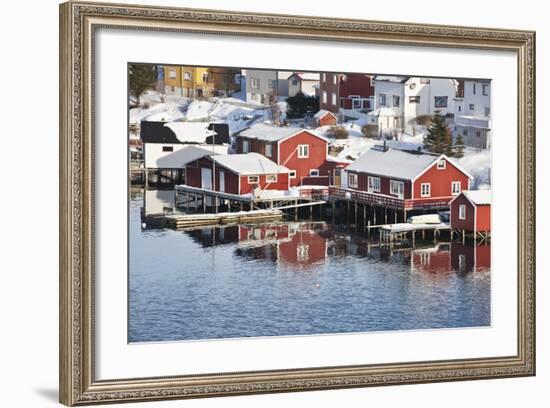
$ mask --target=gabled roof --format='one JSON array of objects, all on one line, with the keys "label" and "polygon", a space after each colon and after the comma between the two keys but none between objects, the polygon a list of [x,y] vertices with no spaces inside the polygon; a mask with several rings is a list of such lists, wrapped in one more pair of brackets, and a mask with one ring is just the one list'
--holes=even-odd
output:
[{"label": "gabled roof", "polygon": [[240,132],[238,136],[270,142],[278,142],[283,140],[303,131],[305,131],[327,142],[330,141],[326,138],[309,129],[293,127],[281,127],[269,125],[262,123],[257,123],[241,132]]},{"label": "gabled roof", "polygon": [[210,149],[207,147],[197,147],[193,145],[189,145],[178,151],[171,154],[176,154],[183,165],[187,164],[206,156],[218,155],[219,153],[214,150]]},{"label": "gabled roof", "polygon": [[379,75],[375,75],[372,80],[400,83],[404,83],[408,81],[410,77],[411,76],[397,76]]},{"label": "gabled roof", "polygon": [[394,108],[388,107],[381,107],[379,108],[374,110],[368,113],[367,115],[373,117],[392,117],[399,116],[399,115],[398,111]]},{"label": "gabled roof", "polygon": [[260,154],[251,152],[253,153],[221,155],[210,157],[216,163],[240,175],[255,175],[266,174],[289,173],[289,169],[284,166],[276,164],[275,162]]},{"label": "gabled roof", "polygon": [[346,170],[361,173],[366,173],[412,181],[416,179],[441,158],[444,158],[469,177],[472,177],[447,157],[443,155],[417,151],[413,150],[405,150],[390,148],[385,150],[380,146],[375,146],[370,149],[357,158]]},{"label": "gabled roof", "polygon": [[326,115],[329,114],[336,118],[336,115],[330,111],[324,109],[320,109],[314,116],[314,118],[319,119],[320,119]]},{"label": "gabled roof", "polygon": [[210,137],[217,134],[214,130],[209,130],[210,124],[206,122],[197,123],[193,122],[169,122],[143,121],[140,124],[140,137],[143,143],[174,144],[194,143],[199,144],[207,143]]},{"label": "gabled roof", "polygon": [[[460,193],[465,196],[472,205],[491,205],[492,197],[492,190],[465,190]],[[460,196],[455,197],[451,202]]]},{"label": "gabled roof", "polygon": [[304,80],[315,81],[319,81],[320,79],[320,74],[318,73],[305,73],[295,72],[288,76],[288,79],[292,78],[293,76],[297,76],[299,79]]}]

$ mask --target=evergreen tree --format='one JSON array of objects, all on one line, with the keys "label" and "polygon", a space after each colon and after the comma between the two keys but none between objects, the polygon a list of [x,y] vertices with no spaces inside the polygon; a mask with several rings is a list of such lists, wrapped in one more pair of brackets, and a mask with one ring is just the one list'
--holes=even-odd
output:
[{"label": "evergreen tree", "polygon": [[431,124],[423,141],[425,150],[435,153],[445,154],[452,153],[452,139],[450,131],[445,122],[444,117],[437,113],[433,117]]},{"label": "evergreen tree", "polygon": [[455,140],[454,151],[454,157],[458,158],[462,158],[464,155],[464,151],[465,147],[462,135],[458,133]]},{"label": "evergreen tree", "polygon": [[129,93],[137,99],[137,106],[140,106],[140,98],[146,90],[153,89],[156,83],[156,66],[149,64],[131,64],[129,67]]}]

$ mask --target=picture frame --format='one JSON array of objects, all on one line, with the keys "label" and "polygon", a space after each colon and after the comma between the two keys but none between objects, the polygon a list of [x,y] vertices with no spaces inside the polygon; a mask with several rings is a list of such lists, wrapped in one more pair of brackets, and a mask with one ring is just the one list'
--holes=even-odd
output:
[{"label": "picture frame", "polygon": [[[386,22],[159,7],[76,2],[60,4],[60,334],[60,402],[70,406],[83,404],[205,397],[373,386],[528,376],[535,375],[535,81],[535,32],[528,31]],[[118,30],[137,30],[141,32],[181,32],[276,39],[321,40],[336,44],[347,43],[428,47],[485,51],[504,51],[514,53],[517,59],[517,159],[518,163],[517,186],[517,353],[511,355],[424,361],[280,369],[275,370],[103,379],[96,378],[95,312],[96,298],[96,257],[95,206],[96,192],[102,187],[96,183],[95,116],[95,50],[96,30],[106,28]]]}]

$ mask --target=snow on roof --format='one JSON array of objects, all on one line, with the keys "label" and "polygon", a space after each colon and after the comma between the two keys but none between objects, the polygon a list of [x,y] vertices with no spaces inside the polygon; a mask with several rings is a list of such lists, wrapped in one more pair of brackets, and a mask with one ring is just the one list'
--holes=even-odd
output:
[{"label": "snow on roof", "polygon": [[205,143],[206,137],[211,136],[217,134],[212,130],[208,130],[209,122],[201,122],[197,123],[193,122],[168,122],[163,125],[169,128],[176,136],[179,141],[183,143]]},{"label": "snow on roof", "polygon": [[492,191],[490,190],[466,190],[462,192],[471,202],[477,205],[491,205]]},{"label": "snow on roof", "polygon": [[376,146],[366,151],[354,161],[351,165],[347,167],[347,171],[366,173],[408,180],[413,180],[417,176],[431,164],[435,162],[440,156],[429,153],[408,150],[404,150],[388,148],[385,152],[383,148]]},{"label": "snow on roof", "polygon": [[[190,145],[185,147],[174,153],[178,156],[178,160],[184,165],[199,159],[206,156],[217,155],[224,152],[217,149],[210,149],[206,146],[198,147]],[[227,151],[227,146],[225,149],[225,154]]]},{"label": "snow on roof", "polygon": [[391,76],[381,75],[377,75],[373,77],[374,80],[381,81],[393,82],[402,83],[406,82],[410,77],[404,76]]},{"label": "snow on roof", "polygon": [[314,116],[314,118],[319,119],[326,115],[327,114],[331,114],[329,115],[336,116],[333,113],[327,110],[323,109],[320,109]]},{"label": "snow on roof", "polygon": [[253,125],[239,134],[240,135],[248,138],[261,140],[271,142],[275,142],[284,139],[301,131],[306,131],[328,142],[328,139],[321,135],[309,129],[305,129],[297,127],[282,127],[270,125],[262,123],[258,123]]},{"label": "snow on roof", "polygon": [[393,108],[386,107],[383,107],[376,109],[368,113],[368,116],[381,117],[385,117],[389,116],[390,117],[399,116],[399,113]]},{"label": "snow on roof", "polygon": [[293,73],[287,78],[290,79],[293,75],[297,75],[301,80],[314,81],[319,81],[320,79],[320,74],[318,73],[305,73],[295,72],[297,73]]},{"label": "snow on roof", "polygon": [[230,170],[242,175],[274,174],[281,173],[288,173],[289,169],[284,166],[279,165],[262,155],[257,153],[246,153],[242,154],[232,154],[215,156],[211,158],[218,164],[225,167]]}]

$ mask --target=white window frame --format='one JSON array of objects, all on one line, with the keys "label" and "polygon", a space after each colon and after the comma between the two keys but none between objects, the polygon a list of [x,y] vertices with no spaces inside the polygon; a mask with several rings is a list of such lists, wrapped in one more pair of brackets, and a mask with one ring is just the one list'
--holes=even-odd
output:
[{"label": "white window frame", "polygon": [[439,161],[438,159],[437,165],[437,169],[439,170],[446,169],[446,160],[444,159],[440,159]]},{"label": "white window frame", "polygon": [[[384,94],[380,93],[378,97],[378,102],[379,106],[383,106],[385,107],[387,102],[387,98],[386,94]],[[383,99],[383,103],[382,101]]]},{"label": "white window frame", "polygon": [[[396,95],[393,95],[392,98],[392,102],[394,107],[399,107],[400,105],[400,96]],[[396,102],[397,100],[397,104]]]},{"label": "white window frame", "polygon": [[301,144],[297,146],[297,157],[300,158],[309,158],[309,145],[305,144]]},{"label": "white window frame", "polygon": [[328,99],[327,95],[327,91],[323,90],[322,95],[322,102],[326,104]]},{"label": "white window frame", "polygon": [[336,85],[337,85],[337,75],[335,74],[333,74],[333,84]]},{"label": "white window frame", "polygon": [[[421,183],[421,197],[431,197],[431,183]],[[425,187],[427,187],[427,192],[425,192]]]},{"label": "white window frame", "polygon": [[272,183],[277,182],[277,174],[269,174],[271,175],[266,175],[266,182]]},{"label": "white window frame", "polygon": [[452,184],[451,193],[453,196],[458,195],[461,193],[461,181],[453,181]]},{"label": "white window frame", "polygon": [[337,99],[336,94],[334,91],[332,94],[331,100],[331,104],[335,106],[337,105]]},{"label": "white window frame", "polygon": [[290,170],[289,173],[289,178],[294,179],[296,178],[296,171],[294,170]]},{"label": "white window frame", "polygon": [[458,218],[461,220],[466,220],[466,205],[464,204],[460,204],[459,207],[459,211]]},{"label": "white window frame", "polygon": [[356,188],[358,187],[358,175],[354,173],[348,173],[348,183],[349,187]]},{"label": "white window frame", "polygon": [[319,169],[310,169],[309,174],[310,177],[318,177],[319,175]]},{"label": "white window frame", "polygon": [[272,157],[272,144],[266,144],[265,147],[265,153],[266,157]]},{"label": "white window frame", "polygon": [[248,176],[248,184],[259,184],[260,180],[260,177],[256,175],[252,176]]},{"label": "white window frame", "polygon": [[482,95],[484,96],[488,96],[488,92],[489,86],[488,84],[483,84],[482,87]]},{"label": "white window frame", "polygon": [[191,81],[191,72],[185,71],[184,72],[184,80]]},{"label": "white window frame", "polygon": [[251,77],[253,78],[250,78],[250,85],[252,89],[259,89],[260,87],[260,79],[255,77]]},{"label": "white window frame", "polygon": [[368,182],[367,186],[368,192],[375,193],[379,193],[381,190],[381,181],[380,177],[370,176],[368,176]]},{"label": "white window frame", "polygon": [[249,153],[250,149],[250,144],[248,140],[243,140],[242,145],[243,154],[244,153]]},{"label": "white window frame", "polygon": [[326,82],[326,73],[322,73],[322,82]]},{"label": "white window frame", "polygon": [[402,190],[404,195],[404,182],[396,180],[390,180],[390,194],[397,196],[399,196],[399,190],[400,190],[399,186],[402,186]]},{"label": "white window frame", "polygon": [[177,77],[177,71],[174,69],[169,69],[168,75],[169,79],[176,79]]}]

